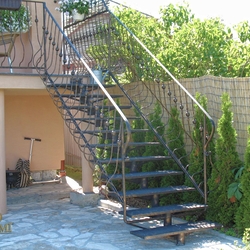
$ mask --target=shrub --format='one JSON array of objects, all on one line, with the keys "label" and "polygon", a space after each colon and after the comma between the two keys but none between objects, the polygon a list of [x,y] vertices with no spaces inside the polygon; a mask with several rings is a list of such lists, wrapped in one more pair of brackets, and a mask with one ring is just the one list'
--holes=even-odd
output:
[{"label": "shrub", "polygon": [[[157,131],[162,137],[164,135],[165,127],[162,121],[161,120],[161,116],[162,112],[160,104],[157,102],[155,105],[154,112],[150,114],[150,121],[152,125]],[[155,156],[164,155],[165,153],[165,148],[161,144],[159,145],[149,145],[147,146],[145,151],[144,156]],[[164,165],[167,164],[163,161],[150,161],[148,162],[143,164],[142,169],[144,172],[160,170],[164,169]],[[146,133],[145,140],[147,142],[156,142],[158,141],[156,137],[154,132],[149,128],[148,132]],[[154,179],[155,180],[149,180],[148,185],[149,183],[149,187],[158,187],[160,186],[160,182],[158,180]]]},{"label": "shrub", "polygon": [[31,18],[29,8],[27,8],[23,5],[21,5],[20,9],[16,11],[12,10],[0,10],[0,17],[1,23],[0,28],[0,32],[27,32],[31,26]]},{"label": "shrub", "polygon": [[[177,106],[172,106],[170,112],[170,116],[167,129],[167,143],[172,152],[173,152],[182,163],[185,167],[187,165],[186,152],[185,148],[184,147],[184,133],[182,123],[179,117],[179,112]],[[184,175],[178,176],[173,176],[169,177],[167,176],[162,178],[161,182],[161,186],[163,186],[182,185],[184,181]],[[183,199],[183,194],[181,193],[179,194],[172,194],[165,196],[161,199],[161,205],[174,204],[178,203],[179,202]],[[180,168],[175,161],[171,159],[172,160],[168,160],[164,169],[167,170],[180,170]]]},{"label": "shrub", "polygon": [[[204,120],[204,114],[200,108],[196,104],[194,108],[195,112],[195,119],[194,128],[192,136],[195,145],[191,153],[189,163],[188,171],[190,175],[194,175],[194,178],[198,185],[204,181],[203,168],[204,170],[204,147],[203,149],[204,141],[204,129],[206,130],[207,134],[211,134],[212,126],[210,122],[207,117],[206,123],[207,127],[203,128]],[[211,173],[211,166],[215,154],[214,149],[214,142],[210,140],[209,147],[206,151],[210,151],[207,160],[207,178]],[[197,192],[189,192],[184,194],[184,200],[187,202],[204,202],[202,196]],[[207,98],[199,93],[196,93],[196,99],[201,105],[207,111]],[[187,176],[185,180],[185,185],[189,186],[192,185],[190,180]]]},{"label": "shrub", "polygon": [[[250,187],[249,183],[250,177],[250,139],[249,137],[245,153],[244,162],[245,162],[245,166],[240,179],[241,186],[242,196],[239,208],[236,214],[236,226],[240,233],[243,233],[246,228],[250,228],[250,211],[249,207],[250,201]],[[248,128],[248,133],[250,136],[250,125]]]},{"label": "shrub", "polygon": [[209,187],[208,205],[209,205],[207,216],[208,220],[214,220],[221,223],[225,226],[230,226],[234,223],[234,219],[239,203],[236,199],[228,199],[227,193],[228,187],[234,180],[234,175],[232,171],[233,169],[242,165],[236,150],[237,139],[237,135],[236,131],[233,126],[233,112],[231,111],[232,103],[228,94],[224,93],[222,96],[222,115],[218,122],[218,126],[217,130],[218,134],[218,138],[215,145],[216,161],[212,169],[211,177],[208,183]]}]

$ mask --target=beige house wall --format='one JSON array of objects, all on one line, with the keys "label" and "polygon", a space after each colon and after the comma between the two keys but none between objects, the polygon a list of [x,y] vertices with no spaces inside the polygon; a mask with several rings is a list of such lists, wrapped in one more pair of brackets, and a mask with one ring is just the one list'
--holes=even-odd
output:
[{"label": "beige house wall", "polygon": [[[5,133],[6,169],[14,170],[16,163],[19,158],[25,159],[29,159],[30,147],[31,140],[24,140],[24,137],[39,138],[43,141],[39,142],[34,141],[32,156],[31,171],[51,170],[60,169],[62,160],[64,160],[64,122],[48,94],[40,77],[36,76],[0,75],[0,90],[4,90],[5,102]],[[27,52],[30,46],[30,40],[32,43],[33,51],[40,49],[37,40],[36,29],[31,28],[26,34],[22,34],[22,38],[17,36],[13,53],[18,51],[21,53],[15,53],[15,60],[19,62],[23,55],[23,48]],[[53,1],[45,0],[47,6],[59,24],[60,22],[61,13],[54,9],[59,5]],[[33,73],[29,69],[15,69],[13,73]],[[26,53],[22,66],[27,65],[30,61],[30,56]],[[35,13],[34,2],[30,4],[31,15]],[[37,19],[42,20],[43,11],[40,11]],[[38,3],[37,7],[40,8],[42,5]],[[7,64],[7,60],[5,60],[3,65]],[[2,72],[7,70],[1,69]],[[38,73],[34,69],[34,73]]]},{"label": "beige house wall", "polygon": [[5,95],[5,113],[6,159],[6,168],[15,169],[16,162],[20,158],[25,159],[29,159],[30,148],[31,140],[24,140],[24,137],[38,138],[42,141],[40,142],[35,141],[33,145],[31,164],[30,169],[32,171],[60,169],[61,160],[64,160],[64,150],[63,127],[63,121],[60,115],[48,94],[44,93],[48,95],[25,95],[24,91],[21,95],[17,93],[14,95]]},{"label": "beige house wall", "polygon": [[[0,73],[9,73],[0,75],[0,101],[1,105],[0,110],[0,179],[0,214],[5,214],[7,211],[7,198],[5,173],[6,169],[14,170],[18,159],[29,159],[31,140],[24,140],[24,137],[37,138],[41,139],[41,142],[34,141],[30,169],[34,172],[61,169],[61,160],[64,160],[64,123],[57,109],[46,90],[44,84],[38,75],[23,75],[23,73],[33,73],[37,74],[37,70],[24,68],[32,66],[31,62],[32,52],[36,52],[39,48],[37,41],[37,37],[36,30],[33,26],[26,34],[19,34],[12,50],[11,56],[13,67],[23,67],[12,69],[15,74],[20,73],[20,75],[9,74],[13,71],[7,69],[1,68]],[[54,9],[59,5],[52,0],[45,0],[48,8],[60,25],[61,19],[61,13]],[[8,66],[8,62],[6,57],[1,57],[1,67]],[[39,16],[41,22],[43,13],[40,2],[36,5],[42,10],[38,10]],[[34,7],[34,3],[30,3],[31,16],[35,14]],[[6,52],[6,46],[1,45],[0,52]],[[37,62],[35,57],[34,62]]]}]

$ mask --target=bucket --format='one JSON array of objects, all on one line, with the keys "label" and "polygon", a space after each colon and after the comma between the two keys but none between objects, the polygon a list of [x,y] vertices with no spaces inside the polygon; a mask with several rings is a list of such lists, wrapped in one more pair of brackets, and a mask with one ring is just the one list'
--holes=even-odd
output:
[{"label": "bucket", "polygon": [[[95,75],[100,82],[103,83],[102,74],[102,70],[93,70],[94,75]],[[97,83],[91,75],[91,78],[90,83],[93,84],[97,84]]]}]

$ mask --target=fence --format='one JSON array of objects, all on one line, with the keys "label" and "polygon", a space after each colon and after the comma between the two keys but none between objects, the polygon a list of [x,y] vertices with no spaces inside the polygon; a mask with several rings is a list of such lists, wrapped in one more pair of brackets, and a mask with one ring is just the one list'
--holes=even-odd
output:
[{"label": "fence", "polygon": [[[231,78],[208,76],[202,76],[204,77],[197,78],[181,79],[180,82],[194,97],[197,91],[198,92],[206,96],[208,100],[208,112],[214,120],[217,127],[218,119],[222,116],[221,105],[221,97],[224,92],[227,92],[230,96],[232,103],[232,110],[234,114],[234,126],[237,132],[237,149],[240,156],[243,161],[248,136],[247,131],[247,126],[250,125],[250,117],[248,114],[248,110],[250,106],[250,78]],[[71,135],[68,131],[68,129],[65,129],[65,153],[66,157],[65,160],[66,164],[78,166],[82,165],[81,164],[81,155],[80,151],[78,147],[71,137]],[[215,137],[218,135],[215,133]]]},{"label": "fence", "polygon": [[[227,92],[231,98],[234,121],[233,125],[236,130],[237,134],[237,150],[240,155],[241,159],[243,160],[248,137],[247,130],[248,125],[250,125],[250,117],[248,114],[248,110],[250,106],[250,78],[232,78],[220,77],[208,76],[204,76],[199,78],[185,79],[180,80],[184,87],[193,95],[197,92],[205,95],[208,99],[208,112],[214,120],[217,128],[217,123],[222,114],[221,107],[221,97],[224,92]],[[215,137],[218,135],[215,133]]]}]

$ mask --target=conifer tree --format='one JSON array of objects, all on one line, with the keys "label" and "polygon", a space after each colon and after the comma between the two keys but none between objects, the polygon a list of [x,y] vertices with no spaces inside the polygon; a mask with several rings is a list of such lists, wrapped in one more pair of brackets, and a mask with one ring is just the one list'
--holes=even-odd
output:
[{"label": "conifer tree", "polygon": [[[144,121],[141,117],[139,113],[135,108],[134,110],[136,117],[137,118],[132,121],[132,129],[144,129],[145,125],[145,123]],[[137,147],[133,149],[129,152],[129,156],[141,156],[144,154],[145,150],[145,146],[140,146],[142,147]],[[132,133],[132,138],[133,142],[144,142],[145,140],[145,133],[139,132],[135,132],[137,133]],[[140,106],[139,107],[140,109]],[[138,170],[139,172],[139,169]]]},{"label": "conifer tree", "polygon": [[[197,184],[203,183],[204,179],[203,171],[204,167],[204,147],[203,149],[204,141],[204,128],[207,135],[211,135],[212,125],[208,118],[206,120],[206,128],[203,127],[204,121],[204,114],[200,108],[196,104],[194,108],[195,113],[194,118],[194,128],[192,136],[195,145],[191,153],[189,163],[188,171],[190,175],[194,175],[194,178]],[[184,194],[184,198],[185,202],[196,202],[203,203],[204,201],[203,197],[197,192],[189,192]],[[210,151],[207,161],[207,177],[209,177],[211,173],[211,164],[213,160],[215,154],[214,149],[214,143],[212,139],[209,144],[209,148],[207,148],[207,151]],[[207,110],[207,98],[199,93],[196,93],[196,99],[205,110]],[[186,175],[185,182],[185,186],[193,186],[190,180]]]},{"label": "conifer tree", "polygon": [[[185,167],[187,164],[187,157],[186,159],[187,154],[185,149],[184,136],[184,132],[182,123],[179,117],[179,112],[177,106],[172,106],[170,112],[170,116],[167,129],[167,143],[169,147],[177,157],[182,163]],[[176,176],[170,176],[172,177],[167,176],[162,178],[161,182],[161,186],[168,186],[183,185],[184,179],[184,175],[180,176]],[[179,194],[172,194],[162,197],[160,203],[161,205],[174,204],[175,204],[182,200],[183,193]],[[180,171],[181,169],[180,168],[174,160],[170,159],[169,159],[166,164],[165,170],[175,170]]]},{"label": "conifer tree", "polygon": [[218,137],[215,146],[216,157],[216,161],[212,169],[211,178],[208,183],[209,187],[208,205],[209,205],[207,216],[208,219],[221,223],[225,226],[230,226],[234,223],[234,219],[239,203],[237,200],[230,201],[227,195],[228,187],[234,180],[234,175],[232,171],[234,169],[241,166],[241,162],[239,158],[238,154],[236,150],[237,138],[237,134],[235,129],[233,126],[233,112],[231,111],[232,103],[228,94],[229,93],[224,93],[221,98],[222,102],[222,115],[218,122],[218,129],[217,127]]},{"label": "conifer tree", "polygon": [[[241,185],[242,197],[240,201],[240,205],[239,208],[236,213],[236,226],[240,233],[243,234],[243,233],[246,228],[250,228],[250,211],[249,207],[250,203],[250,187],[249,183],[250,179],[250,139],[249,137],[247,144],[244,160],[244,168],[240,181]],[[250,125],[248,128],[248,133],[250,136]]]},{"label": "conifer tree", "polygon": [[[139,112],[135,109],[134,110],[136,117],[137,118],[132,121],[132,129],[138,130],[139,129],[144,129],[145,123],[143,119],[141,117]],[[145,146],[137,146],[133,147],[129,147],[128,152],[129,157],[139,157],[143,155],[145,151]],[[132,141],[135,142],[144,142],[145,140],[145,133],[141,132],[134,132],[136,133],[132,133]],[[137,172],[141,171],[142,165],[142,163],[138,161],[139,162],[133,162],[131,167],[126,169],[127,172],[131,171],[131,172],[135,171]],[[132,180],[130,181],[128,180],[126,184],[126,190],[136,189],[140,187],[139,183],[136,181]]]},{"label": "conifer tree", "polygon": [[[150,116],[150,121],[152,125],[157,131],[162,137],[164,135],[165,127],[161,119],[162,112],[160,104],[157,102],[155,105],[154,111]],[[147,146],[145,151],[144,156],[154,156],[165,155],[165,150],[164,146],[160,144],[161,145],[149,145]],[[164,169],[165,162],[163,161],[150,161],[148,162],[143,164],[142,169],[144,172],[160,170]],[[146,134],[145,139],[146,142],[154,142],[158,141],[156,137],[154,132],[149,128],[149,130]],[[149,187],[158,187],[160,186],[160,182],[155,179],[153,180],[149,180],[149,184],[148,182]]]}]

